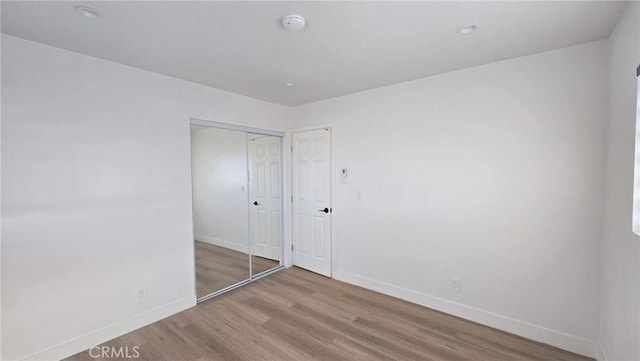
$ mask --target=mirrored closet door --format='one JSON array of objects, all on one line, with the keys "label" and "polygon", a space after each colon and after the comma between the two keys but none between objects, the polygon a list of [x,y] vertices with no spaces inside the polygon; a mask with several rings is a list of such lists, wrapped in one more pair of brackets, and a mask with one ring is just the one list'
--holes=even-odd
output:
[{"label": "mirrored closet door", "polygon": [[199,302],[234,288],[281,267],[282,251],[282,162],[281,158],[282,136],[276,132],[198,120],[191,120],[191,133],[193,214],[196,286],[196,294]]}]

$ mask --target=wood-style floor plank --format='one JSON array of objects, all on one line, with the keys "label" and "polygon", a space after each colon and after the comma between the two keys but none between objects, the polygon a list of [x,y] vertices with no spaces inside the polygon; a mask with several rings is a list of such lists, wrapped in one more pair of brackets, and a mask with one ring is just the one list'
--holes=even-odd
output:
[{"label": "wood-style floor plank", "polygon": [[[415,360],[462,361],[474,360],[497,361],[586,361],[591,359],[381,294],[327,278],[298,268],[289,268],[200,304],[195,307],[108,342],[106,346],[132,348],[139,345],[140,361],[255,361],[360,360],[401,361]],[[70,361],[94,360],[86,351],[66,359]]]}]

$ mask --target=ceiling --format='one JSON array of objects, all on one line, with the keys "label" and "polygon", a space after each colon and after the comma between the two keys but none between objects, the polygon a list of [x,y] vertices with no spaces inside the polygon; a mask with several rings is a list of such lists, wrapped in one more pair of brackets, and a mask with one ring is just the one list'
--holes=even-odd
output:
[{"label": "ceiling", "polygon": [[[624,10],[625,2],[606,1],[532,2],[398,2],[203,2],[114,1],[110,2],[2,1],[2,32],[7,34],[136,67],[271,102],[293,106],[394,83],[501,60],[607,38]],[[307,28],[300,32],[286,32],[281,25],[281,17],[298,13],[306,18]],[[73,8],[79,4],[98,9],[102,17],[94,20],[76,14]],[[478,25],[478,31],[465,35],[457,34],[457,28],[470,24]],[[295,86],[286,86],[287,81],[295,81]]]}]

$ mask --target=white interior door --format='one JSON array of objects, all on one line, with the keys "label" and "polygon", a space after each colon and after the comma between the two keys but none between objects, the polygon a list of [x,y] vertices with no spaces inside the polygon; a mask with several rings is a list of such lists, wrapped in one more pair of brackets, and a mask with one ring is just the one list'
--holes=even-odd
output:
[{"label": "white interior door", "polygon": [[294,133],[292,135],[292,147],[293,233],[293,264],[298,266],[326,276],[331,277],[331,181],[330,169],[331,129],[327,128]]},{"label": "white interior door", "polygon": [[248,144],[250,169],[249,180],[250,218],[250,234],[252,255],[279,261],[281,257],[281,213],[280,164],[280,141],[280,137],[249,134],[249,140]]}]

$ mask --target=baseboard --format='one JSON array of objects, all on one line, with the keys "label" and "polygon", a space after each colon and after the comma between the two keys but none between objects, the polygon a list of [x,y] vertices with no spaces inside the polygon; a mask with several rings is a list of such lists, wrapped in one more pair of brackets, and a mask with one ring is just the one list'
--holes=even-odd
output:
[{"label": "baseboard", "polygon": [[360,276],[337,270],[334,274],[335,279],[408,301],[449,314],[536,341],[589,357],[596,358],[599,354],[599,345],[594,341],[572,335],[501,315],[429,295]]},{"label": "baseboard", "polygon": [[90,332],[65,342],[22,358],[20,360],[60,360],[73,355],[127,333],[187,309],[196,305],[196,298],[194,294],[177,300],[156,308],[95,331]]},{"label": "baseboard", "polygon": [[248,254],[249,250],[248,241],[244,244],[237,243],[209,236],[198,234],[194,234],[194,240],[222,247],[236,251]]}]

